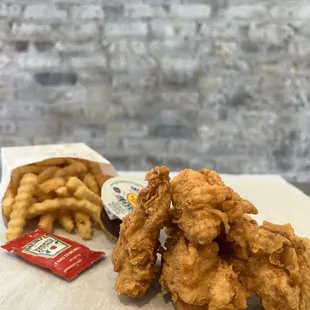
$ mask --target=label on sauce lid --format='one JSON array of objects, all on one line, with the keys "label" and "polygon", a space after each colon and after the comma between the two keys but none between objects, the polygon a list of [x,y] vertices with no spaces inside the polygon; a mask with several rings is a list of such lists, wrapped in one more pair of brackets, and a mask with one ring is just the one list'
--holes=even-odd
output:
[{"label": "label on sauce lid", "polygon": [[109,218],[112,220],[117,218],[121,220],[127,215],[135,208],[138,195],[139,192],[147,183],[140,179],[135,179],[128,177],[117,176],[110,179],[103,184],[101,191],[101,196],[103,204]]}]

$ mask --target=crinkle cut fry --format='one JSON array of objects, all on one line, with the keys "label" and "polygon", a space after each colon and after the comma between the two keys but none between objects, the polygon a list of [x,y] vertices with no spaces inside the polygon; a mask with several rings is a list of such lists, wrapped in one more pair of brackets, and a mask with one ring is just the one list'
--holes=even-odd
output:
[{"label": "crinkle cut fry", "polygon": [[60,210],[75,211],[79,211],[84,212],[90,215],[96,223],[100,223],[100,213],[102,208],[86,200],[79,200],[75,198],[70,197],[66,198],[57,198],[49,200],[46,200],[40,203],[37,203],[31,206],[28,210],[28,218],[33,218],[39,215],[43,214],[47,212],[52,212]]},{"label": "crinkle cut fry", "polygon": [[70,197],[70,194],[67,187],[65,186],[61,187],[60,187],[55,190],[56,195],[60,197]]},{"label": "crinkle cut fry", "polygon": [[78,228],[81,238],[85,240],[90,240],[92,237],[92,224],[89,215],[85,214],[81,212],[75,212],[74,215],[75,220],[77,228]]},{"label": "crinkle cut fry", "polygon": [[64,177],[81,173],[86,172],[87,172],[87,168],[85,164],[80,161],[79,161],[74,162],[74,163],[59,170],[55,173],[55,177]]},{"label": "crinkle cut fry", "polygon": [[51,213],[46,213],[42,215],[41,216],[39,221],[38,226],[42,227],[46,232],[51,233],[53,229],[53,225],[55,221],[57,218],[57,213],[55,212],[49,212]]},{"label": "crinkle cut fry", "polygon": [[34,193],[36,189],[37,183],[37,176],[31,173],[27,173],[22,177],[15,200],[15,204],[13,205],[13,209],[10,215],[10,219],[8,225],[8,229],[6,234],[7,240],[11,240],[20,236],[23,234],[23,230],[26,223],[27,210],[32,202]]},{"label": "crinkle cut fry", "polygon": [[48,167],[41,172],[38,176],[38,184],[44,183],[46,181],[52,178],[58,169],[61,169],[57,166],[50,166],[52,167]]},{"label": "crinkle cut fry", "polygon": [[67,182],[66,185],[69,190],[72,191],[74,196],[79,199],[85,199],[99,206],[102,206],[101,197],[90,190],[82,181],[75,177],[70,177]]},{"label": "crinkle cut fry", "polygon": [[9,217],[12,211],[14,203],[15,203],[15,197],[14,192],[11,185],[10,184],[4,196],[4,198],[2,202],[3,214],[4,216]]},{"label": "crinkle cut fry", "polygon": [[102,206],[102,202],[100,196],[99,196],[93,192],[88,188],[86,186],[80,187],[78,188],[73,195],[77,198],[80,199],[85,199],[99,206]]},{"label": "crinkle cut fry", "polygon": [[120,235],[112,256],[112,260],[114,267],[114,271],[119,273],[115,284],[115,288],[119,295],[138,298],[142,297],[148,289],[154,277],[154,265],[156,261],[156,254],[158,246],[159,233],[168,219],[170,203],[170,186],[169,169],[165,167],[159,167],[148,172],[146,176],[146,181],[148,181],[148,185],[140,191],[137,201],[137,205],[134,209],[128,216],[124,218],[121,228]]},{"label": "crinkle cut fry", "polygon": [[66,183],[64,178],[60,177],[58,177],[56,178],[50,179],[39,185],[39,189],[46,194],[49,194],[50,192],[54,191],[59,188],[65,186]]},{"label": "crinkle cut fry", "polygon": [[91,190],[95,193],[95,194],[100,195],[100,192],[99,187],[96,180],[95,176],[90,173],[87,173],[83,179],[84,184]]},{"label": "crinkle cut fry", "polygon": [[66,183],[66,187],[72,192],[73,192],[77,191],[79,187],[84,187],[86,186],[81,180],[74,176],[71,177],[70,176]]},{"label": "crinkle cut fry", "polygon": [[94,176],[97,182],[99,188],[100,190],[102,186],[108,179],[112,178],[112,176],[106,175],[104,175],[100,166],[99,163],[95,162],[90,162],[89,164],[89,168],[91,172]]},{"label": "crinkle cut fry", "polygon": [[57,219],[60,224],[64,227],[67,232],[72,233],[74,230],[75,226],[71,215],[69,211],[65,210],[60,210],[58,213]]},{"label": "crinkle cut fry", "polygon": [[66,159],[64,158],[51,158],[44,160],[40,162],[37,162],[36,165],[38,166],[42,166],[46,167],[51,166],[61,166],[65,164],[66,163]]},{"label": "crinkle cut fry", "polygon": [[25,174],[29,174],[29,173],[37,175],[38,174],[42,171],[42,167],[38,167],[34,165],[26,165],[14,169],[12,172],[11,176],[11,180],[10,184],[14,194],[17,194],[17,191],[19,187],[21,179],[22,179]]}]

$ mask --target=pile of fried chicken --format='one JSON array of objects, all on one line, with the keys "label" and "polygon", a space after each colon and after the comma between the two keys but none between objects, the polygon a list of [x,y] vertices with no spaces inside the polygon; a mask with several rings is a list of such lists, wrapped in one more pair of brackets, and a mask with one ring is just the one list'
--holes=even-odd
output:
[{"label": "pile of fried chicken", "polygon": [[[160,280],[162,289],[170,292],[178,310],[230,310],[247,308],[247,300],[256,293],[263,307],[268,310],[310,310],[310,240],[296,236],[290,224],[280,225],[265,222],[260,226],[247,214],[257,214],[258,212],[254,205],[242,198],[232,189],[225,185],[220,177],[215,171],[204,169],[197,171],[185,169],[170,181],[168,167],[157,167],[146,174],[148,185],[139,192],[137,207],[123,220],[118,241],[113,253],[112,259],[115,271],[118,275],[115,286],[117,294],[140,299],[149,288],[156,272],[155,265],[158,251],[162,254],[162,266]],[[160,246],[159,235],[162,228],[166,229],[167,238],[164,248]]]}]

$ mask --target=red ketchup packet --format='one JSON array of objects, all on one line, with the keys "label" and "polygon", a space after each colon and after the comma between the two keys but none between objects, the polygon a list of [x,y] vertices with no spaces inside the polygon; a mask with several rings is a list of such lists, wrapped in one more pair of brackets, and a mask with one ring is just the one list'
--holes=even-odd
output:
[{"label": "red ketchup packet", "polygon": [[13,240],[2,246],[3,249],[16,254],[28,261],[34,264],[50,270],[54,273],[64,278],[69,281],[74,279],[83,271],[103,257],[105,252],[93,251],[83,245],[71,240],[45,232],[40,226],[35,231]]}]

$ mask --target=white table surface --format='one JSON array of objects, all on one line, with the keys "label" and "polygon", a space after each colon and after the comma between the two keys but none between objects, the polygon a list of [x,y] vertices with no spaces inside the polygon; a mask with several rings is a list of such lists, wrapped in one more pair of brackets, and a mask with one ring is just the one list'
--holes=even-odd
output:
[{"label": "white table surface", "polygon": [[[77,234],[70,235],[60,228],[56,228],[55,233],[85,244],[91,248],[105,251],[106,255],[104,259],[81,275],[74,281],[68,282],[56,276],[49,272],[27,263],[14,255],[0,249],[0,310],[7,310],[44,310],[53,310],[100,309],[104,310],[135,309],[139,308],[157,310],[174,308],[167,296],[159,292],[159,286],[156,281],[146,296],[140,302],[118,297],[113,288],[116,275],[112,270],[111,255],[114,245],[105,235],[102,231],[96,230],[92,241],[82,241]],[[298,234],[302,236],[310,237],[309,217],[310,213],[310,198],[278,176],[239,176],[223,175],[224,181],[241,195],[253,202],[261,212],[256,218],[259,222],[264,219],[277,223],[284,223],[291,222]],[[0,244],[5,244],[5,226],[0,222]],[[144,173],[135,172],[125,173],[120,172],[120,175],[130,175],[143,178]],[[248,309],[261,309],[256,301]]]}]

